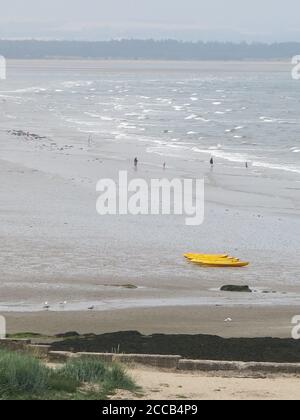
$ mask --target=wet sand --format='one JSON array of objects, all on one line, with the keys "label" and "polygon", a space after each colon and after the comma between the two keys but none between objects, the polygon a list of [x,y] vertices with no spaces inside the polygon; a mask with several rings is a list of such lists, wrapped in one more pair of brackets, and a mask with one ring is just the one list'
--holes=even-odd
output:
[{"label": "wet sand", "polygon": [[[206,334],[215,335],[227,338],[234,337],[245,337],[249,338],[256,337],[270,337],[291,338],[292,326],[292,318],[300,312],[299,307],[232,307],[207,307],[172,307],[129,309],[100,312],[55,312],[25,313],[6,313],[8,333],[33,332],[48,335],[60,334],[69,331],[75,331],[81,334],[90,333],[100,334],[121,331],[138,331],[144,334],[162,333],[167,334]],[[225,322],[226,318],[231,318],[233,322]]]},{"label": "wet sand", "polygon": [[[229,206],[231,216],[227,216],[227,226],[223,226],[222,215],[227,214],[224,205],[208,203],[208,219],[215,218],[214,233],[208,247],[204,248],[205,231],[210,231],[209,221],[200,229],[201,237],[194,232],[186,236],[186,228],[180,219],[143,219],[99,218],[94,209],[96,196],[91,187],[83,186],[49,170],[31,169],[27,166],[1,161],[1,168],[1,238],[1,293],[0,310],[7,315],[9,332],[33,331],[48,334],[71,331],[100,333],[131,329],[147,333],[205,333],[226,336],[259,336],[290,337],[291,318],[299,312],[300,292],[296,276],[298,260],[294,258],[288,270],[278,267],[277,274],[273,267],[279,251],[282,260],[289,259],[288,249],[295,254],[293,243],[297,236],[295,226],[299,221],[296,215],[283,214],[277,209],[264,210],[264,221],[254,216],[256,210],[247,211]],[[244,270],[202,270],[186,262],[182,257],[183,251],[206,249],[221,252],[228,249],[237,255],[251,260],[251,266]],[[255,239],[249,229],[251,249],[239,238],[239,249],[235,249],[230,237],[234,224],[240,225],[245,217],[251,225],[254,233],[263,226],[265,236]],[[225,284],[246,284],[259,291],[253,294],[220,293],[217,289]],[[286,229],[290,234],[289,248],[283,252],[276,247],[271,250],[269,242],[283,234]],[[213,243],[217,236],[223,245],[214,248]],[[51,304],[50,313],[43,310],[44,302]],[[108,160],[105,165],[108,171],[116,162]],[[95,308],[94,313],[87,310],[92,304]],[[233,323],[224,323],[226,318],[231,318]],[[137,288],[119,287],[129,284]],[[165,235],[168,230],[171,243]],[[69,302],[62,307],[64,301]]]},{"label": "wet sand", "polygon": [[[116,216],[100,217],[95,210],[97,196],[94,190],[98,177],[111,175],[119,169],[130,169],[130,163],[104,158],[100,168],[86,162],[88,156],[70,156],[33,152],[14,152],[13,156],[6,151],[8,160],[23,160],[24,164],[1,161],[0,169],[2,182],[0,186],[1,201],[0,216],[1,295],[0,312],[38,312],[43,310],[44,302],[49,302],[52,311],[63,312],[85,311],[91,306],[100,311],[136,308],[191,307],[192,314],[197,306],[296,306],[300,305],[300,287],[296,280],[300,262],[297,258],[298,231],[299,219],[296,204],[288,211],[282,207],[288,199],[283,197],[273,202],[264,190],[267,185],[261,187],[259,208],[240,206],[236,203],[242,193],[220,185],[217,190],[207,181],[206,195],[207,199],[205,223],[194,230],[184,225],[184,217],[171,216],[165,217],[126,217]],[[202,269],[187,262],[182,256],[184,252],[192,250],[215,252],[229,252],[252,263],[246,269]],[[225,284],[247,285],[258,292],[251,294],[218,292],[218,288]],[[137,174],[142,177],[163,176],[162,169],[150,168],[145,163]],[[248,200],[256,198],[250,190],[253,181],[251,177],[242,179],[246,182],[244,195]],[[80,182],[80,171],[88,171],[88,181]],[[180,170],[175,168],[168,173],[172,177]],[[233,202],[224,204],[219,203],[224,198]],[[131,289],[120,286],[129,284],[137,288]],[[62,308],[60,304],[65,301],[69,303]],[[282,195],[287,190],[282,184]]]}]

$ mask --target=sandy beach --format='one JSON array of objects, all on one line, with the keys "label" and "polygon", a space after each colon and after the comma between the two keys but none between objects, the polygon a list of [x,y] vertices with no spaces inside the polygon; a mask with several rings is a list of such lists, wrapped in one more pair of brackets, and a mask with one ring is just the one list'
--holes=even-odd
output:
[{"label": "sandy beach", "polygon": [[135,379],[138,384],[143,387],[143,397],[138,397],[127,392],[120,392],[112,399],[135,400],[196,400],[257,400],[299,400],[300,396],[299,387],[299,378],[295,377],[278,377],[278,376],[259,378],[241,377],[241,378],[229,376],[225,377],[214,375],[183,373],[158,372],[154,370],[144,368],[137,368],[130,371],[130,373]]},{"label": "sandy beach", "polygon": [[[0,258],[1,262],[0,313],[6,315],[9,332],[31,331],[51,334],[70,330],[98,333],[132,329],[147,333],[206,333],[227,336],[260,336],[291,337],[291,318],[300,311],[299,258],[299,187],[300,177],[298,173],[254,166],[246,170],[242,162],[231,162],[221,159],[212,172],[208,162],[208,153],[198,153],[196,157],[184,148],[169,148],[167,157],[163,145],[154,144],[153,139],[142,138],[139,142],[130,137],[119,140],[108,133],[97,136],[92,146],[87,143],[88,134],[72,130],[60,121],[55,127],[46,123],[47,115],[41,107],[41,117],[29,117],[31,102],[25,93],[18,92],[10,98],[8,92],[1,105],[5,111],[0,127],[0,196]],[[96,212],[96,182],[102,178],[117,179],[119,170],[127,170],[131,178],[204,178],[206,186],[205,223],[195,229],[184,225],[184,216],[110,216],[100,217]],[[181,254],[189,251],[230,253],[251,262],[250,266],[242,270],[220,269],[202,269],[186,262]],[[249,285],[255,292],[251,294],[233,294],[218,291],[223,284]],[[16,128],[39,134],[43,139],[16,137],[7,132]],[[17,121],[6,117],[22,107],[24,113]],[[139,156],[138,173],[133,170],[132,159]],[[38,94],[33,101],[36,108],[40,103]],[[49,302],[50,311],[43,310],[44,302]],[[163,171],[162,164],[167,159],[167,171]],[[224,323],[230,317],[232,322]]]}]

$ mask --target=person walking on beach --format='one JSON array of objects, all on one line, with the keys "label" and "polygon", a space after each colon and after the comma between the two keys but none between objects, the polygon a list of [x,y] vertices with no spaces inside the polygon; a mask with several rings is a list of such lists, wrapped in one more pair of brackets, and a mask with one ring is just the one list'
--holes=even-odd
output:
[{"label": "person walking on beach", "polygon": [[166,162],[164,162],[163,167],[164,170],[166,170]]},{"label": "person walking on beach", "polygon": [[210,162],[211,167],[213,168],[214,164],[214,159],[215,158],[211,157]]},{"label": "person walking on beach", "polygon": [[138,159],[137,156],[134,160],[134,166],[136,170],[138,166]]}]

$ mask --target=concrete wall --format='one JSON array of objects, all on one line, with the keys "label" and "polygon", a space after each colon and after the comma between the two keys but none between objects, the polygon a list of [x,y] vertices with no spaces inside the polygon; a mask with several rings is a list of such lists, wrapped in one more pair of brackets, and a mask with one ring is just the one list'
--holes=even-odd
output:
[{"label": "concrete wall", "polygon": [[4,340],[0,340],[0,350],[3,350],[18,351],[18,350],[23,351],[27,349],[27,348],[31,343],[31,341],[29,340],[18,340],[2,339]]},{"label": "concrete wall", "polygon": [[19,351],[29,353],[42,359],[46,359],[50,362],[57,363],[64,363],[72,358],[86,357],[93,358],[100,361],[109,363],[113,362],[117,362],[129,365],[140,365],[149,366],[160,369],[166,369],[184,372],[192,371],[197,372],[235,372],[248,374],[251,373],[284,374],[300,375],[300,364],[255,363],[231,362],[216,361],[194,360],[183,359],[179,356],[128,354],[98,353],[90,353],[84,352],[78,353],[54,351],[50,351],[50,346],[32,345],[30,340],[0,340],[0,350],[3,349],[13,351]]}]

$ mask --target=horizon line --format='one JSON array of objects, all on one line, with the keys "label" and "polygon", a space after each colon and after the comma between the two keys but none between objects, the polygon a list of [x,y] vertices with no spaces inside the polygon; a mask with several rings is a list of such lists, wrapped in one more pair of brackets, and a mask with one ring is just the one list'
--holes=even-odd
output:
[{"label": "horizon line", "polygon": [[93,43],[91,44],[99,43],[122,42],[131,42],[135,41],[142,42],[153,42],[157,43],[168,42],[175,42],[181,44],[222,44],[241,45],[245,44],[250,46],[253,45],[263,45],[268,46],[275,45],[296,44],[300,44],[300,41],[291,40],[289,41],[274,41],[270,42],[262,41],[245,41],[247,40],[239,41],[234,41],[226,40],[222,41],[218,40],[202,40],[200,39],[196,41],[194,40],[183,40],[172,38],[162,38],[158,39],[152,38],[113,38],[105,40],[96,40],[74,39],[52,38],[45,38],[29,37],[15,38],[17,37],[9,38],[0,38],[0,42],[28,42],[26,41],[35,42],[56,42],[79,43]]}]

